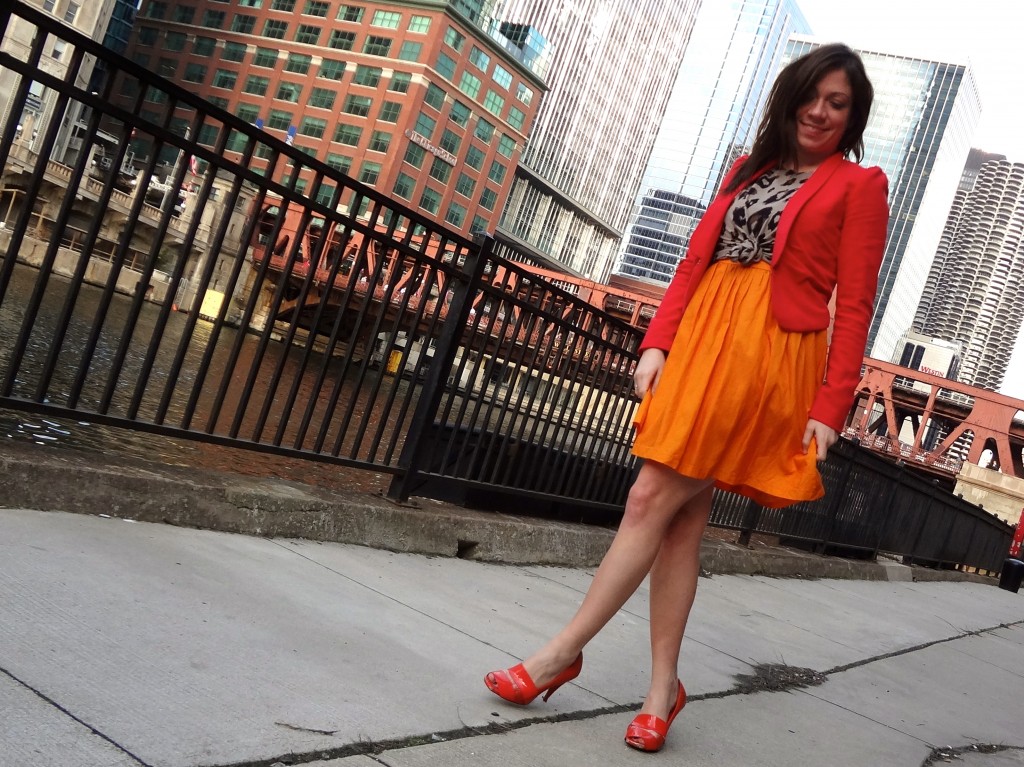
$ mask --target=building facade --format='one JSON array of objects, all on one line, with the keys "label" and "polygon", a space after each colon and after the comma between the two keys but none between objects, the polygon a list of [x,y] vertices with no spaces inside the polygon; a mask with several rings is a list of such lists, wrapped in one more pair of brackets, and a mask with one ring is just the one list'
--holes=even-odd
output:
[{"label": "building facade", "polygon": [[990,159],[975,172],[972,185],[957,192],[938,246],[913,323],[915,331],[958,343],[961,349],[959,381],[997,391],[1002,384],[1024,315],[1024,164]]},{"label": "building facade", "polygon": [[[899,348],[901,336],[910,329],[939,240],[964,167],[982,107],[973,74],[967,65],[876,51],[859,51],[875,90],[874,105],[864,138],[865,154],[862,165],[882,167],[889,180],[890,217],[888,235],[868,342],[869,356],[890,361]],[[820,43],[810,38],[794,36],[787,47],[786,62],[810,51]]]},{"label": "building facade", "polygon": [[[129,53],[134,60],[336,168],[464,234],[495,228],[544,89],[545,46],[529,25],[501,24],[465,2],[341,3],[336,0],[203,0],[187,5],[161,0],[144,0]],[[336,190],[330,182],[309,189],[310,178],[298,177],[295,189],[327,204]],[[265,167],[269,153],[257,153],[253,167]],[[195,137],[201,143],[214,145],[215,134]],[[145,156],[145,147],[135,147],[136,155]],[[229,152],[243,149],[228,143]]]},{"label": "building facade", "polygon": [[683,60],[678,78],[641,184],[641,193],[635,203],[615,272],[658,282],[668,282],[685,250],[692,232],[734,158],[752,145],[758,119],[790,34],[809,32],[807,24],[793,0],[740,0],[724,3],[703,2]]},{"label": "building facade", "polygon": [[609,275],[695,19],[698,0],[579,0],[570,4],[548,0],[496,0],[489,11],[504,19],[531,24],[542,32],[553,51],[546,92],[497,231],[497,238],[514,246],[538,265],[605,283]]}]

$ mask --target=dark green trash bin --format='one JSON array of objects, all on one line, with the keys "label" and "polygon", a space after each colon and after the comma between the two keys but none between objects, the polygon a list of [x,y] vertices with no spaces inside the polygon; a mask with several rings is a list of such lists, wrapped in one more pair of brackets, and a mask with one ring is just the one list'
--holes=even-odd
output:
[{"label": "dark green trash bin", "polygon": [[1019,590],[1024,579],[1024,561],[1012,557],[1004,560],[999,583],[1000,588],[1017,593]]}]

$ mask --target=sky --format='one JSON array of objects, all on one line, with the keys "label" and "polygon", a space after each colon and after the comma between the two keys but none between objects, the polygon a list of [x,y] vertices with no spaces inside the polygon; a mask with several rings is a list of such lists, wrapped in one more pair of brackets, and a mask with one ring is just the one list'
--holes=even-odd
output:
[{"label": "sky", "polygon": [[[977,148],[1006,155],[1010,161],[1024,162],[1024,99],[1021,92],[1021,50],[1024,46],[1024,3],[1020,0],[859,0],[855,3],[836,0],[796,0],[816,36],[827,40],[844,42],[856,48],[935,58],[969,64],[974,72],[982,104],[982,115],[972,145]],[[1024,338],[1019,337],[1001,393],[1024,400]]]}]

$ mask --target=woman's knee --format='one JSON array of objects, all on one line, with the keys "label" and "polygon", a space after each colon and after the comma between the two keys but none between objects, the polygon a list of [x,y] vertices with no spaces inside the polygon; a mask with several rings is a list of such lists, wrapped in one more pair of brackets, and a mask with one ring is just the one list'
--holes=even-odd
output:
[{"label": "woman's knee", "polygon": [[653,519],[665,522],[670,520],[694,497],[700,495],[704,488],[708,485],[708,481],[683,476],[664,466],[653,462],[645,462],[627,497],[623,522],[627,524],[644,522]]}]

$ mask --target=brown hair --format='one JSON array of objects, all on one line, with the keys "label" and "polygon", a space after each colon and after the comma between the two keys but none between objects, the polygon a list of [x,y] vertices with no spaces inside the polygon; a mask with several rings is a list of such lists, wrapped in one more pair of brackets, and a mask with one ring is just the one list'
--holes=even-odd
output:
[{"label": "brown hair", "polygon": [[835,43],[821,46],[788,64],[781,72],[774,83],[751,151],[725,191],[733,191],[741,186],[763,167],[773,162],[786,164],[795,162],[797,157],[796,132],[796,110],[813,96],[815,87],[822,77],[836,70],[845,71],[851,87],[852,100],[848,123],[837,149],[845,156],[853,155],[858,162],[864,157],[863,135],[868,119],[874,92],[859,55],[846,45]]}]

